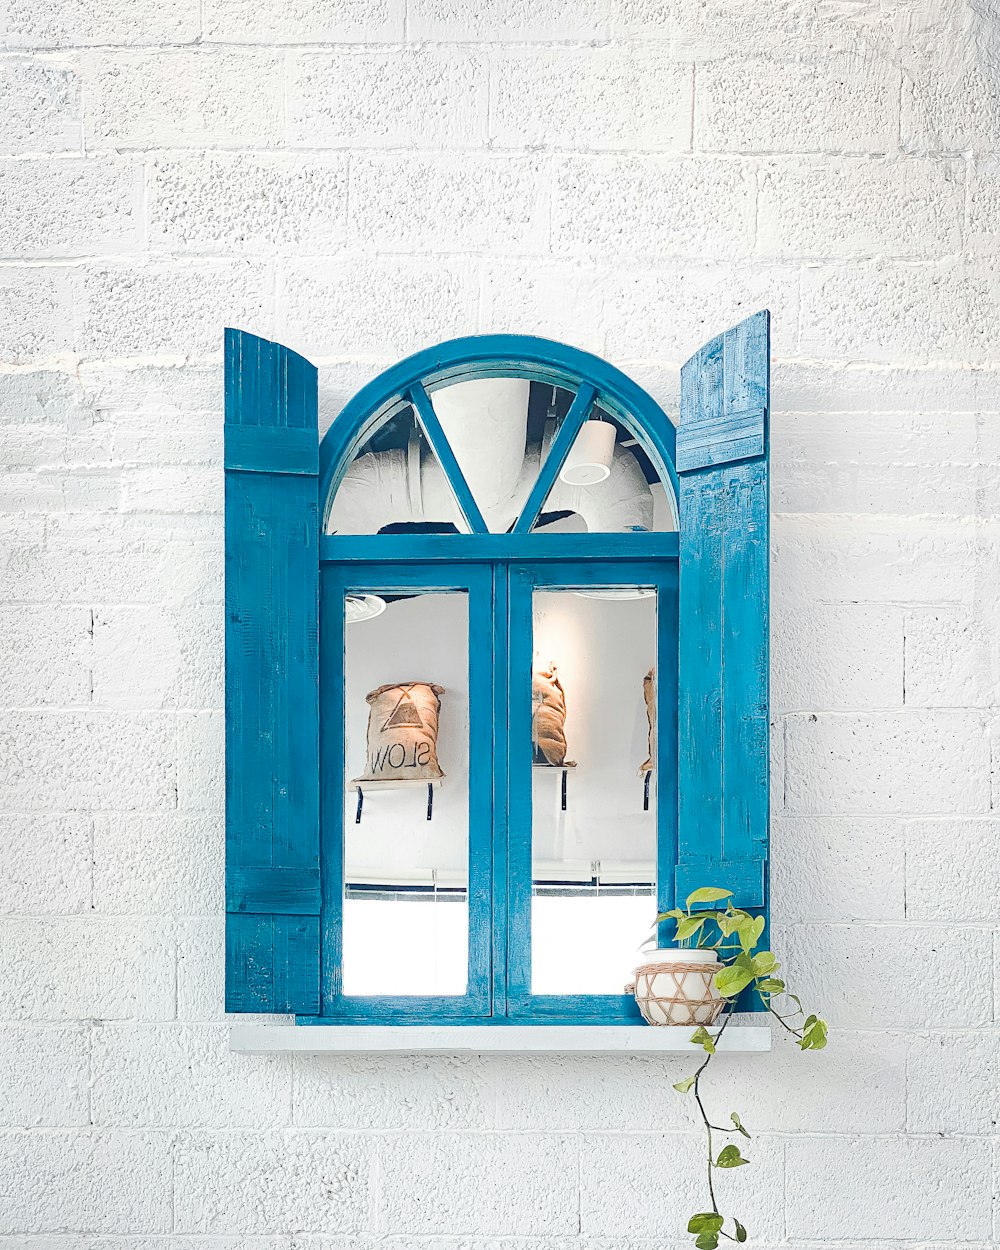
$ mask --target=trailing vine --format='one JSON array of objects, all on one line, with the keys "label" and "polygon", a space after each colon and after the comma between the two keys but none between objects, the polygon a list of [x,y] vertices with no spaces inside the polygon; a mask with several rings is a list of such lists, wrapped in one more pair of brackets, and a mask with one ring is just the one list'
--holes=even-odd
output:
[{"label": "trailing vine", "polygon": [[[764,918],[732,906],[732,891],[706,886],[686,897],[684,910],[673,909],[658,916],[658,921],[674,920],[678,943],[717,951],[722,967],[714,976],[715,986],[725,1000],[720,1025],[714,1035],[701,1025],[690,1038],[707,1055],[695,1072],[672,1086],[682,1094],[692,1093],[707,1136],[707,1189],[710,1209],[692,1215],[687,1225],[697,1250],[716,1250],[721,1237],[741,1244],[747,1240],[747,1230],[738,1219],[721,1214],[715,1191],[715,1172],[748,1165],[738,1141],[730,1141],[716,1154],[716,1134],[748,1140],[752,1137],[736,1112],[731,1112],[729,1126],[714,1125],[703,1103],[701,1082],[733,1013],[738,995],[751,986],[764,1006],[803,1051],[823,1049],[827,1043],[827,1024],[815,1014],[806,1015],[798,997],[788,991],[784,981],[776,975],[781,967],[771,950],[758,950],[765,927]],[[692,911],[692,905],[718,903],[725,900],[725,908]],[[732,1219],[732,1233],[726,1230],[727,1217]],[[793,1010],[783,1009],[786,1002]]]}]

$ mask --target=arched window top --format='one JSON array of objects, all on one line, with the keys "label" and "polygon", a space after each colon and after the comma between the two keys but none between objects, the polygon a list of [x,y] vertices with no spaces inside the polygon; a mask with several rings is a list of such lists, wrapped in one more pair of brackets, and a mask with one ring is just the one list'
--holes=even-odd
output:
[{"label": "arched window top", "polygon": [[[602,532],[676,529],[678,493],[674,425],[652,397],[621,371],[595,355],[547,339],[513,334],[458,338],[420,352],[392,366],[359,391],[335,419],[320,445],[320,493],[324,532],[362,534],[415,529],[475,533],[528,533],[545,525]],[[587,459],[588,431],[604,462],[604,480],[571,482],[573,460]]]}]

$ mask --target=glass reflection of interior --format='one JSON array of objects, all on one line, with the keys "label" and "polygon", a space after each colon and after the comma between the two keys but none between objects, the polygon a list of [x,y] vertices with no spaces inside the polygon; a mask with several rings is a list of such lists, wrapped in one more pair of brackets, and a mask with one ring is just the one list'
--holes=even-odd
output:
[{"label": "glass reflection of interior", "polygon": [[[466,593],[358,591],[348,594],[345,654],[346,780],[344,802],[345,869],[343,935],[344,994],[350,995],[462,995],[467,988],[469,784],[468,602]],[[354,601],[376,601],[376,611],[350,622]]]},{"label": "glass reflection of interior", "polygon": [[655,915],[656,873],[656,785],[651,766],[655,760],[655,730],[656,596],[650,588],[616,588],[605,590],[535,592],[533,610],[534,673],[533,693],[531,989],[536,994],[621,994]]},{"label": "glass reflection of interior", "polygon": [[[575,395],[567,389],[516,378],[483,378],[464,381],[434,390],[430,397],[435,415],[490,532],[503,533],[512,531]],[[468,532],[468,528],[441,467],[411,407],[405,406],[382,422],[360,448],[338,487],[327,524],[327,532],[345,534]],[[533,527],[540,532],[613,532],[675,529],[671,508],[655,466],[626,425],[597,407],[571,449]]]},{"label": "glass reflection of interior", "polygon": [[676,529],[669,497],[651,459],[626,425],[600,408],[595,408],[574,442],[533,527],[533,532],[556,533],[666,532]]},{"label": "glass reflection of interior", "polygon": [[437,458],[417,420],[411,407],[406,406],[382,423],[361,446],[342,478],[333,500],[326,527],[327,532],[349,535],[406,533],[465,533],[468,527]]}]

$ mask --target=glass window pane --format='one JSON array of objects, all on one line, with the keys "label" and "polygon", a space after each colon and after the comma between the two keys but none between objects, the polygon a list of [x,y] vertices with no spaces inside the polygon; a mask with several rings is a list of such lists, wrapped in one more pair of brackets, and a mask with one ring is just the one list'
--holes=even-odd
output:
[{"label": "glass window pane", "polygon": [[346,995],[463,995],[467,987],[468,933],[469,755],[469,618],[467,593],[410,591],[404,594],[357,590],[346,600],[345,687],[346,780],[344,802],[345,857],[343,975]]},{"label": "glass window pane", "polygon": [[[520,378],[480,377],[436,388],[428,397],[446,440],[490,533],[508,533],[520,515],[576,394],[570,389]],[[465,533],[469,530],[447,478],[410,405],[399,404],[364,441],[341,478],[329,510],[325,532],[338,534]],[[670,494],[651,459],[625,423],[597,406],[581,430],[533,525],[534,532],[582,532],[669,531],[676,528]]]},{"label": "glass window pane", "polygon": [[521,378],[487,377],[458,382],[434,391],[431,398],[438,419],[490,532],[509,533],[519,516],[549,450],[555,429],[568,412],[575,392]]},{"label": "glass window pane", "polygon": [[412,407],[407,405],[383,421],[361,446],[342,477],[334,496],[326,523],[326,532],[348,535],[405,533],[445,533],[468,532],[468,527],[437,458],[415,417]]},{"label": "glass window pane", "polygon": [[638,948],[649,934],[656,907],[656,789],[647,780],[653,735],[646,698],[656,660],[656,595],[650,587],[619,587],[606,589],[535,591],[533,603],[532,767],[532,844],[531,989],[536,994],[621,994],[635,964]]},{"label": "glass window pane", "polygon": [[[453,383],[433,391],[429,398],[444,434],[490,532],[509,533],[518,518],[551,447],[552,437],[569,410],[576,393],[570,390],[520,378],[486,377]],[[339,483],[330,508],[325,532],[349,535],[388,533],[463,533],[469,530],[442,468],[409,404],[386,417],[361,445]]]},{"label": "glass window pane", "polygon": [[533,532],[595,532],[600,533],[638,531],[666,532],[676,530],[669,487],[665,487],[652,460],[627,426],[597,407],[577,436],[533,527]]}]

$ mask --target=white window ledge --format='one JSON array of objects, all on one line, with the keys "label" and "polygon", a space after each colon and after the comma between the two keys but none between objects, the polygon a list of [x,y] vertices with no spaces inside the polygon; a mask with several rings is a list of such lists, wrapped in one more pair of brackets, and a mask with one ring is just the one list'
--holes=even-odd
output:
[{"label": "white window ledge", "polygon": [[[301,1053],[438,1054],[567,1053],[594,1054],[626,1053],[633,1054],[702,1053],[690,1040],[693,1027],[591,1026],[345,1026],[254,1024],[236,1024],[230,1031],[230,1051],[240,1053]],[[759,1053],[771,1050],[771,1031],[768,1025],[734,1025],[727,1027],[719,1042],[719,1052]]]}]

